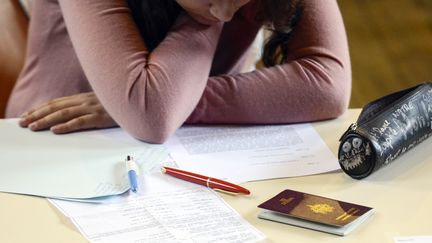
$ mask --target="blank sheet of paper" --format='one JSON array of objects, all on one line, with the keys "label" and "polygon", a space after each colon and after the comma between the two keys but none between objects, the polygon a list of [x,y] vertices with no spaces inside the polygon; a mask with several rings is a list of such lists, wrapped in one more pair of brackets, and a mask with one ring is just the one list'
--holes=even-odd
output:
[{"label": "blank sheet of paper", "polygon": [[49,197],[78,198],[92,198],[120,194],[129,189],[129,184],[126,172],[125,161],[126,156],[130,155],[138,159],[138,163],[145,169],[159,163],[166,155],[166,150],[159,146],[146,144],[134,139],[118,128],[80,132],[62,135],[56,135],[48,131],[33,132],[28,129],[19,127],[16,119],[12,120],[0,120],[0,191]]}]

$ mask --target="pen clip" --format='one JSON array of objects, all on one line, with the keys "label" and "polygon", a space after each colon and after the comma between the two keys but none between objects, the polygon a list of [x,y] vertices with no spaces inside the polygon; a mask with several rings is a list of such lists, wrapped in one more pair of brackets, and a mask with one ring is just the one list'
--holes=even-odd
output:
[{"label": "pen clip", "polygon": [[[250,191],[242,187],[225,181],[221,181],[221,180],[209,177],[206,181],[206,186],[209,188],[232,195],[244,194],[249,195],[250,193]],[[212,185],[213,183],[213,187]]]},{"label": "pen clip", "polygon": [[241,194],[243,193],[238,193],[224,190],[219,188],[210,188],[209,186],[209,188],[214,190],[215,191],[219,192],[233,196],[236,196]]}]

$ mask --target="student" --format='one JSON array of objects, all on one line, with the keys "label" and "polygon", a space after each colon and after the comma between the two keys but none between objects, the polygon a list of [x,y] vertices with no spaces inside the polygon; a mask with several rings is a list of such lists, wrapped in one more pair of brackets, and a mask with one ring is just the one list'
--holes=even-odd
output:
[{"label": "student", "polygon": [[[292,1],[284,0],[176,0],[36,0],[31,17],[26,63],[9,101],[7,112],[8,117],[21,116],[20,124],[33,130],[50,129],[55,133],[63,133],[85,129],[119,126],[138,139],[154,143],[162,143],[184,123],[277,124],[321,120],[337,117],[346,110],[350,96],[351,86],[351,70],[345,30],[336,0],[319,1],[315,0]],[[264,46],[263,59],[266,67],[243,74],[241,68],[245,61],[251,44],[262,27],[273,30],[273,34]]]}]

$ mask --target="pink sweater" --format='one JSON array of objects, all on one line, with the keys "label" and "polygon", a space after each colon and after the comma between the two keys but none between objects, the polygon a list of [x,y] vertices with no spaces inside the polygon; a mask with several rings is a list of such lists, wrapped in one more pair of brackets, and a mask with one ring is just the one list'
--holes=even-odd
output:
[{"label": "pink sweater", "polygon": [[260,0],[253,0],[243,7],[230,22],[223,25],[205,26],[197,23],[186,15],[181,16],[161,44],[151,54],[147,49],[130,15],[130,11],[123,0],[36,0],[31,18],[26,62],[8,104],[7,117],[16,117],[31,108],[54,98],[93,90],[107,111],[119,125],[136,138],[150,142],[162,142],[184,123],[226,123],[273,124],[311,121],[333,118],[343,113],[347,107],[351,89],[351,70],[345,30],[336,0],[304,0],[304,13],[293,33],[293,38],[289,45],[289,60],[285,64],[244,73],[238,72],[249,48],[262,24],[254,19]]}]

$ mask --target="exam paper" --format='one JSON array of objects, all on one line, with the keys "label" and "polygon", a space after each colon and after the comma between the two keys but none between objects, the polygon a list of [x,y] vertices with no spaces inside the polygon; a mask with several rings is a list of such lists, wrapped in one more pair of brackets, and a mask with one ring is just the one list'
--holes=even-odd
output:
[{"label": "exam paper", "polygon": [[129,189],[129,184],[126,172],[125,159],[128,154],[135,157],[142,170],[147,171],[167,156],[166,149],[160,146],[147,144],[134,139],[118,128],[79,132],[62,135],[56,135],[49,131],[34,132],[19,126],[17,119],[0,119],[0,191],[50,197],[74,199],[83,199],[109,196],[123,193]]},{"label": "exam paper", "polygon": [[69,217],[84,236],[91,242],[121,242],[125,243],[148,242],[251,242],[259,242],[265,239],[264,235],[253,227],[228,205],[214,192],[205,187],[184,181],[160,173],[147,174],[139,184],[143,186],[138,188],[138,194],[131,194],[120,197],[118,201],[112,203],[98,204],[87,204],[57,200],[49,200],[60,210]]},{"label": "exam paper", "polygon": [[166,143],[171,155],[181,169],[235,182],[242,182],[287,177],[308,175],[332,171],[340,169],[337,159],[332,153],[316,131],[310,124],[297,124],[293,125],[238,126],[185,126],[180,128],[170,140]]}]

